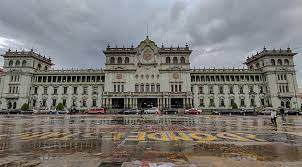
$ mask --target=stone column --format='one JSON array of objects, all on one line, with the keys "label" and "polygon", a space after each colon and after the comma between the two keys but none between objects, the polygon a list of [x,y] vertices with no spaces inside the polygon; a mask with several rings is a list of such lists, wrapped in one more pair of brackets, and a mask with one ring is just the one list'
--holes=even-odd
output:
[{"label": "stone column", "polygon": [[127,108],[128,108],[128,98],[126,97],[122,100],[124,100],[124,106],[122,107]]}]

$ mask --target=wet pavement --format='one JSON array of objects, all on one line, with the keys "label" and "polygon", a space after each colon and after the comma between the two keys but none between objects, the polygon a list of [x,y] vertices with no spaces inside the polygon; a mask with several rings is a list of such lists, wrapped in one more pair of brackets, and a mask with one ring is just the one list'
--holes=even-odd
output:
[{"label": "wet pavement", "polygon": [[125,167],[170,165],[181,166],[302,166],[302,116],[288,116],[286,122],[281,122],[279,117],[277,128],[271,126],[269,116],[213,116],[209,115],[187,116],[157,116],[153,115],[145,116],[135,115],[131,116],[111,115],[0,115],[0,167],[30,166],[35,167],[49,166],[92,167],[110,167],[121,166]]}]

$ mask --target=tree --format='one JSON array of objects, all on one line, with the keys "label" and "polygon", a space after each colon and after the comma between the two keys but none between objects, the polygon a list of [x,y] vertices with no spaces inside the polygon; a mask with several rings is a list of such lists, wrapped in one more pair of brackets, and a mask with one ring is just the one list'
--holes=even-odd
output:
[{"label": "tree", "polygon": [[238,107],[236,103],[233,103],[232,105],[232,109],[238,109]]},{"label": "tree", "polygon": [[56,106],[56,110],[63,110],[64,109],[64,105],[61,103],[60,103]]},{"label": "tree", "polygon": [[21,110],[26,111],[29,109],[29,105],[26,103],[24,103],[21,108]]}]

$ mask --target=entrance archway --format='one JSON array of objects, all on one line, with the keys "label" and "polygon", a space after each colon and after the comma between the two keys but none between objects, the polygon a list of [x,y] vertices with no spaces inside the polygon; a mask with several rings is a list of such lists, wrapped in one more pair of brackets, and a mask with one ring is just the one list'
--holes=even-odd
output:
[{"label": "entrance archway", "polygon": [[155,107],[159,106],[157,104],[157,98],[139,98],[137,102],[138,102],[138,108],[142,109],[147,108]]}]

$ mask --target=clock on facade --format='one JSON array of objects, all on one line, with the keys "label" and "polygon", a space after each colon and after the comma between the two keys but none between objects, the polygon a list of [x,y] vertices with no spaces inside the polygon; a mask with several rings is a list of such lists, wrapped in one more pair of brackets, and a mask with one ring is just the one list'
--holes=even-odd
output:
[{"label": "clock on facade", "polygon": [[174,73],[173,76],[174,79],[179,79],[179,77],[180,77],[178,73]]},{"label": "clock on facade", "polygon": [[146,49],[143,54],[143,59],[147,61],[151,60],[153,55],[152,51],[150,49]]},{"label": "clock on facade", "polygon": [[122,79],[123,77],[121,73],[117,73],[119,74],[116,74],[116,79]]}]

